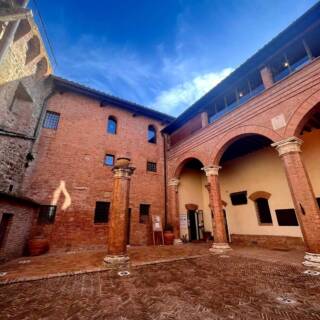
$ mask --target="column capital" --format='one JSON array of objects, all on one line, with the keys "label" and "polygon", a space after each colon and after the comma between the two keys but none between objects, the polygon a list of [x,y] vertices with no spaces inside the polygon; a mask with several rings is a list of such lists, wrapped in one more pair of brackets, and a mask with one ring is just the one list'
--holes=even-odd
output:
[{"label": "column capital", "polygon": [[168,186],[173,186],[177,187],[179,185],[180,181],[178,178],[173,178],[168,181]]},{"label": "column capital", "polygon": [[114,178],[130,178],[130,177],[133,173],[135,169],[135,167],[129,167],[123,168],[119,167],[115,167],[111,169],[114,175]]},{"label": "column capital", "polygon": [[211,166],[206,166],[201,169],[201,170],[205,171],[205,173],[207,177],[211,176],[218,175],[218,172],[220,168],[221,170],[221,166],[215,165],[209,165]]},{"label": "column capital", "polygon": [[301,152],[301,148],[300,148],[303,142],[302,140],[294,136],[271,144],[272,147],[276,148],[276,149],[278,152],[280,157],[283,155],[290,153],[297,153]]}]

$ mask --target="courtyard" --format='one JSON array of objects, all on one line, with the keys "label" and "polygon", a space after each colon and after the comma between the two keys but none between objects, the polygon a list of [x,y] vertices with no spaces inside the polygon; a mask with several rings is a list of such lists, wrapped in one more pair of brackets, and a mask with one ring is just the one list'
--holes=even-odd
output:
[{"label": "courtyard", "polygon": [[[320,276],[305,273],[306,269],[301,264],[303,252],[294,250],[285,251],[243,247],[237,247],[227,253],[215,255],[209,254],[207,250],[209,244],[191,244],[183,246],[130,248],[131,265],[121,271],[129,271],[129,274],[119,275],[117,269],[103,270],[87,270],[88,272],[48,278],[43,274],[40,280],[2,284],[0,288],[0,319],[161,319],[314,319],[320,319]],[[24,265],[25,269],[45,269],[43,261],[49,261],[48,265],[55,261],[64,261],[71,271],[74,260],[68,258],[73,254],[64,254],[30,258],[34,268]],[[91,256],[87,253],[86,264],[92,267],[100,253],[94,252]],[[21,258],[6,265],[1,266],[1,270],[8,269],[12,274]],[[85,264],[81,267],[85,270]]]}]

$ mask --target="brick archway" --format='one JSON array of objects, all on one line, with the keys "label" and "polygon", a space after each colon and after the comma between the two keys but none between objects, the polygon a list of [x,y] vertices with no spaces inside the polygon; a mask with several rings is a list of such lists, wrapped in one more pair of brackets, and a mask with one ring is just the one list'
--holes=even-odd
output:
[{"label": "brick archway", "polygon": [[320,91],[316,91],[318,92],[314,93],[301,104],[300,104],[292,114],[288,120],[288,123],[285,132],[284,136],[286,137],[299,136],[304,124],[305,124],[305,121],[308,117],[314,108],[318,105],[320,105]]},{"label": "brick archway", "polygon": [[173,170],[171,175],[174,178],[179,178],[182,170],[185,164],[191,160],[197,160],[204,166],[205,166],[205,162],[200,157],[192,155],[189,155],[189,156],[183,159],[182,161],[178,162],[178,164]]},{"label": "brick archway", "polygon": [[219,165],[220,160],[223,154],[228,147],[235,141],[245,136],[254,135],[260,135],[265,137],[269,139],[274,142],[281,140],[282,136],[270,129],[266,127],[260,126],[241,126],[229,132],[223,136],[220,141],[216,146],[211,155],[212,163],[215,165]]}]

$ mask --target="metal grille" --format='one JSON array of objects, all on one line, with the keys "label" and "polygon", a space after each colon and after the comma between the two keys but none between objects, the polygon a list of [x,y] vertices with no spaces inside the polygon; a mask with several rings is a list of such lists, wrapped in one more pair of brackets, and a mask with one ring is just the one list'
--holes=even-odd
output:
[{"label": "metal grille", "polygon": [[59,120],[60,116],[60,114],[54,112],[48,111],[47,110],[43,125],[44,128],[52,129],[56,130],[58,127]]},{"label": "metal grille", "polygon": [[156,172],[157,170],[157,164],[153,162],[147,162],[147,171]]}]

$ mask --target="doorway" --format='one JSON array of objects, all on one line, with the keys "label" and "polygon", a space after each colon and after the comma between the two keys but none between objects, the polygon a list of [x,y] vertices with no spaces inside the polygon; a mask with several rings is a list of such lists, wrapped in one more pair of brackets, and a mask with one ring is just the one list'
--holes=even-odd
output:
[{"label": "doorway", "polygon": [[128,208],[128,212],[127,225],[127,245],[130,245],[130,237],[131,221],[131,208]]},{"label": "doorway", "polygon": [[2,217],[0,225],[0,249],[2,249],[4,247],[7,236],[9,232],[10,227],[13,216],[13,214],[8,213],[4,213],[2,216]]},{"label": "doorway", "polygon": [[202,210],[188,210],[187,214],[188,216],[188,225],[189,237],[189,241],[192,241],[203,240],[204,223],[203,218],[203,214]]}]

